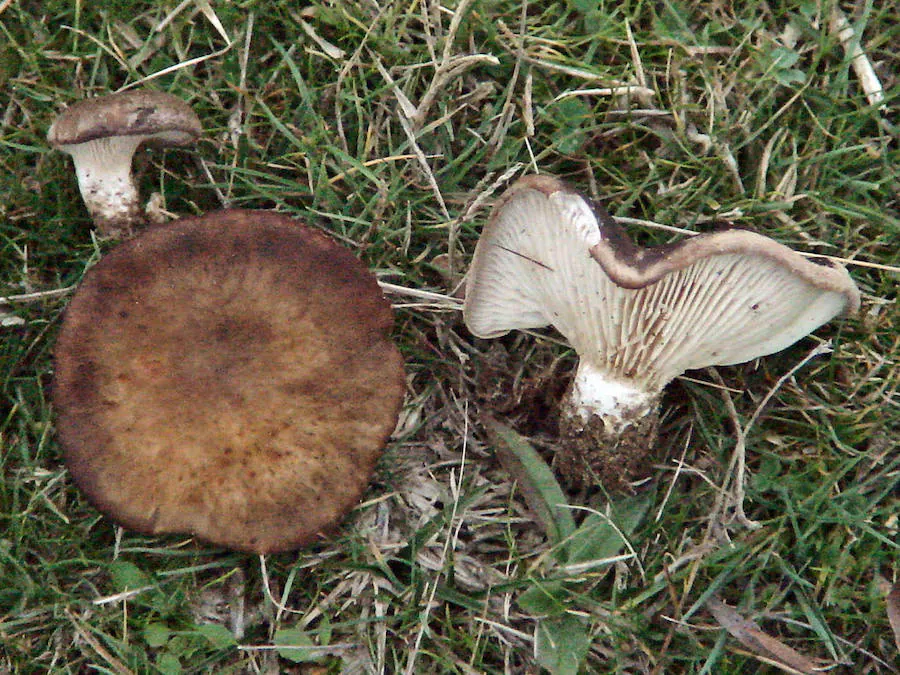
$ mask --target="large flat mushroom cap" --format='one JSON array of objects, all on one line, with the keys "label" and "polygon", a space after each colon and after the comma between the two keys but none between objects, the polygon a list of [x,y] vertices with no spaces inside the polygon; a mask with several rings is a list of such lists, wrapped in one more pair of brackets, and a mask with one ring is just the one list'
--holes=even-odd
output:
[{"label": "large flat mushroom cap", "polygon": [[67,310],[56,347],[53,395],[60,441],[72,479],[97,508],[127,528],[146,533],[186,533],[213,544],[258,553],[290,550],[315,540],[358,503],[384,445],[395,426],[405,388],[402,358],[389,336],[393,315],[372,274],[350,253],[323,234],[289,218],[272,213],[231,210],[154,227],[115,248],[87,273]]}]

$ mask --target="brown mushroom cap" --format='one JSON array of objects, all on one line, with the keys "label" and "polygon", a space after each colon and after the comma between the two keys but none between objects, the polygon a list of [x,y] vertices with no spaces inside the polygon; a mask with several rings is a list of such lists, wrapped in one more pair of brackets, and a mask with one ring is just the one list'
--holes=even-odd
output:
[{"label": "brown mushroom cap", "polygon": [[157,226],[116,247],[86,274],[67,310],[56,347],[53,395],[60,441],[72,479],[98,509],[127,528],[146,533],[186,533],[213,544],[259,553],[289,550],[311,542],[357,504],[396,421],[405,390],[402,358],[389,336],[393,314],[375,279],[353,255],[323,234],[285,216],[263,212],[229,210]]},{"label": "brown mushroom cap", "polygon": [[59,148],[107,138],[125,136],[136,137],[162,145],[184,145],[197,139],[203,133],[199,119],[188,104],[172,94],[149,90],[133,90],[77,101],[59,116],[49,129],[47,137],[51,146]]}]

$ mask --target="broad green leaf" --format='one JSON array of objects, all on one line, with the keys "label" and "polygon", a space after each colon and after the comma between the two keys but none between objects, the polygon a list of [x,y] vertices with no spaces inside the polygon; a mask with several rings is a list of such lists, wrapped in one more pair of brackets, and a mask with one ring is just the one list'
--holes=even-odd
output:
[{"label": "broad green leaf", "polygon": [[775,75],[777,81],[781,84],[787,86],[794,84],[803,84],[806,80],[806,74],[797,69],[786,69],[788,70],[777,71]]},{"label": "broad green leaf", "polygon": [[305,630],[297,628],[284,628],[276,631],[274,638],[274,644],[278,647],[277,652],[283,658],[294,663],[306,663],[318,661],[323,657],[319,650],[308,649],[316,645]]},{"label": "broad green leaf", "polygon": [[237,643],[234,636],[230,630],[221,624],[211,623],[199,625],[197,632],[204,636],[215,649],[226,649],[230,647],[236,646]]},{"label": "broad green leaf", "polygon": [[521,593],[516,601],[521,609],[535,616],[560,616],[566,611],[569,592],[563,582],[559,580],[545,582],[537,581],[529,588]]},{"label": "broad green leaf", "polygon": [[774,68],[781,70],[786,70],[792,68],[800,59],[800,54],[793,50],[783,47],[777,47],[767,51],[765,55]]},{"label": "broad green leaf", "polygon": [[536,641],[536,653],[538,663],[553,675],[577,675],[590,647],[590,639],[584,622],[579,618],[569,613],[561,616],[540,621],[537,628]]},{"label": "broad green leaf", "polygon": [[163,652],[156,658],[156,665],[159,671],[165,675],[178,675],[183,672],[181,661],[176,655],[168,652]]},{"label": "broad green leaf", "polygon": [[170,630],[165,624],[157,622],[153,622],[146,625],[143,630],[143,636],[144,640],[149,647],[156,648],[161,647],[167,643],[171,634]]},{"label": "broad green leaf", "polygon": [[138,566],[131,562],[123,560],[115,560],[109,566],[109,571],[114,587],[121,592],[140,589],[152,585],[150,577],[143,572]]},{"label": "broad green leaf", "polygon": [[504,467],[517,483],[528,505],[542,522],[549,539],[554,545],[559,544],[575,531],[575,521],[569,509],[567,500],[549,466],[527,441],[514,431],[486,415],[483,421],[498,458]]},{"label": "broad green leaf", "polygon": [[332,626],[328,617],[327,614],[323,614],[319,622],[318,631],[319,644],[323,646],[329,645],[332,637]]},{"label": "broad green leaf", "polygon": [[584,145],[587,138],[587,132],[580,128],[575,127],[571,128],[563,128],[553,133],[551,137],[554,149],[564,155],[572,155],[578,152]]},{"label": "broad green leaf", "polygon": [[594,514],[589,515],[568,542],[568,563],[577,563],[612,558],[622,553],[626,542],[623,536],[627,537],[631,535],[645,516],[653,498],[652,490],[637,495],[621,498],[611,505],[609,516]]}]

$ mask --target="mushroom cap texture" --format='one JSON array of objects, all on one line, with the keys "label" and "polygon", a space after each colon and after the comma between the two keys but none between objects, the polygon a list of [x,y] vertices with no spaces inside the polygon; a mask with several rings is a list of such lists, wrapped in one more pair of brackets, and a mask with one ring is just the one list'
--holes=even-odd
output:
[{"label": "mushroom cap texture", "polygon": [[146,137],[146,140],[162,145],[183,145],[196,140],[202,133],[201,122],[188,104],[176,96],[163,92],[148,90],[133,90],[82,100],[73,104],[57,118],[48,131],[47,138],[51,145],[58,148],[116,136]]},{"label": "mushroom cap texture", "polygon": [[150,228],[106,254],[85,276],[66,311],[56,347],[53,394],[60,443],[72,478],[94,506],[126,528],[145,533],[185,533],[212,544],[255,553],[281,552],[303,546],[329,530],[358,503],[397,419],[406,387],[402,357],[390,338],[393,314],[373,275],[348,251],[322,233],[282,215],[254,211],[228,210]]},{"label": "mushroom cap texture", "polygon": [[497,337],[511,330],[555,326],[592,368],[617,379],[627,378],[649,391],[656,391],[685,370],[744,362],[784,349],[837,315],[857,310],[860,293],[845,269],[824,259],[813,261],[763,235],[738,229],[703,234],[672,244],[650,248],[637,247],[607,213],[587,201],[556,178],[532,175],[517,181],[499,199],[477,245],[468,278],[464,315],[469,330],[478,337]]}]

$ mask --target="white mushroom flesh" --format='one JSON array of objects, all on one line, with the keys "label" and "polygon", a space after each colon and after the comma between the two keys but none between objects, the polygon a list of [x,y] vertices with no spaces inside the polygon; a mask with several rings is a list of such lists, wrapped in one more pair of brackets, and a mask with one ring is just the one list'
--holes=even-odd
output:
[{"label": "white mushroom flesh", "polygon": [[587,360],[580,360],[572,385],[570,397],[571,406],[566,409],[566,413],[575,416],[583,423],[587,423],[592,416],[599,416],[611,421],[620,420],[625,426],[632,420],[646,415],[658,402],[659,396],[624,378],[620,379],[611,376],[608,369],[597,369]]}]

